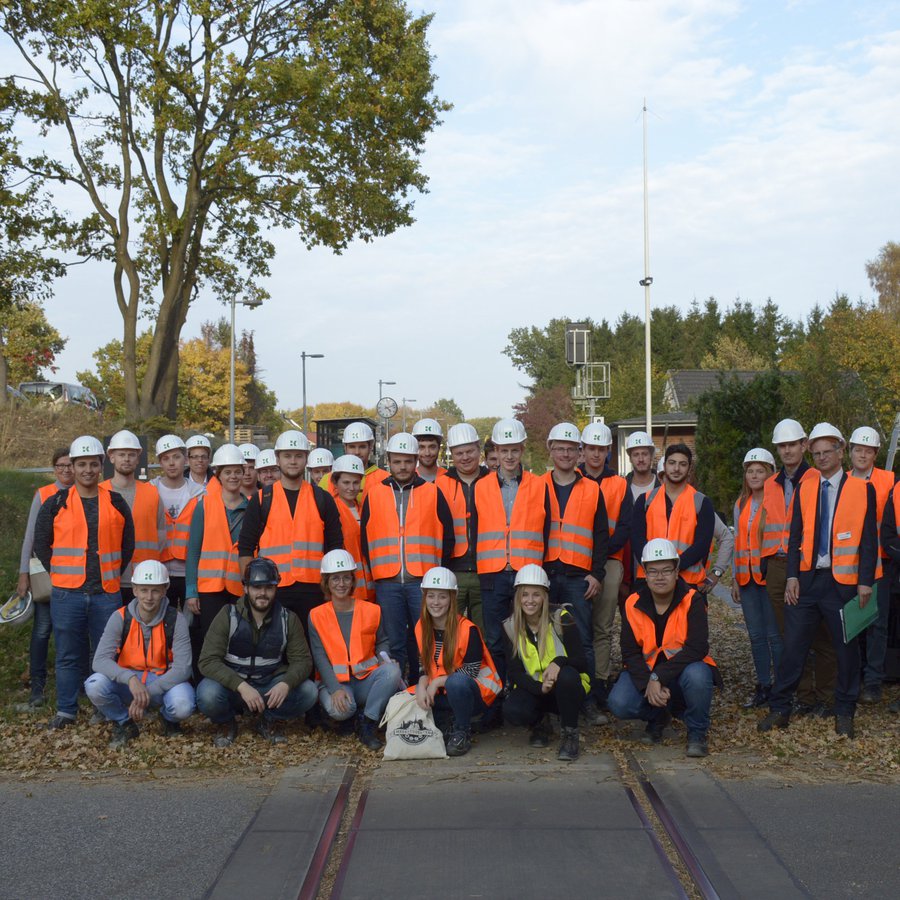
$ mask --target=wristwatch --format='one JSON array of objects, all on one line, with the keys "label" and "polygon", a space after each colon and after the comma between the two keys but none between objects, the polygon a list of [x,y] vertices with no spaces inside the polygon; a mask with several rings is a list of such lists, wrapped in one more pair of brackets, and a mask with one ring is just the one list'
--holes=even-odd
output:
[{"label": "wristwatch", "polygon": [[714,566],[711,570],[712,574],[718,579],[720,579],[724,573],[724,569],[719,568],[718,566]]},{"label": "wristwatch", "polygon": [[659,682],[659,677],[657,673],[653,672],[649,675],[649,680]]}]

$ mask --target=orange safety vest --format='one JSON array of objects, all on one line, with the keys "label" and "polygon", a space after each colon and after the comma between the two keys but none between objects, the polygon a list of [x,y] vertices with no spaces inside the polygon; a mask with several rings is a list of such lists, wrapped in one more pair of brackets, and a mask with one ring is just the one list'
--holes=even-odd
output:
[{"label": "orange safety vest", "polygon": [[[646,529],[646,541],[657,538],[669,539],[674,544],[680,556],[693,544],[696,531],[697,520],[704,496],[690,485],[686,485],[682,492],[673,504],[671,515],[666,519],[666,494],[664,486],[657,486],[646,496],[645,505]],[[701,584],[706,576],[705,561],[680,569],[679,575],[690,584]],[[639,566],[637,577],[645,578],[643,566]]]},{"label": "orange safety vest", "polygon": [[430,568],[441,565],[443,530],[437,511],[438,490],[433,483],[425,482],[411,489],[406,508],[404,524],[400,524],[393,487],[382,483],[375,484],[367,494],[369,515],[366,526],[369,562],[372,578],[377,581],[394,577],[401,572],[401,550],[405,569],[414,577],[422,577]]},{"label": "orange safety vest", "polygon": [[[883,574],[883,560],[890,558],[881,548],[880,539],[881,525],[883,517],[884,509],[893,489],[895,480],[893,472],[889,472],[883,469],[873,468],[869,480],[875,490],[876,500],[876,517],[879,540],[879,553],[876,566],[875,579],[880,579]],[[847,476],[852,477],[849,471]]]},{"label": "orange safety vest", "polygon": [[[165,635],[165,620],[161,621],[151,628],[149,647],[145,647],[142,627],[137,618],[132,618],[128,634],[124,638],[116,663],[122,668],[142,672],[141,681],[146,684],[148,672],[160,676],[166,672],[173,659],[172,649],[168,647]],[[126,607],[116,610],[116,614],[125,619]]]},{"label": "orange safety vest", "polygon": [[[607,512],[609,533],[611,539],[617,527],[628,484],[625,478],[618,475],[605,477],[598,482],[600,489],[603,494]],[[615,552],[610,554],[608,558],[624,562],[625,547],[624,546]]]},{"label": "orange safety vest", "polygon": [[541,478],[546,482],[551,512],[551,524],[545,556],[547,562],[559,561],[589,572],[592,568],[594,537],[594,522],[600,497],[600,487],[594,480],[578,475],[570,493],[565,512],[562,516],[553,483],[552,472],[548,472]]},{"label": "orange safety vest", "polygon": [[[370,487],[382,482],[389,476],[388,472],[373,464],[366,469],[361,481],[359,491],[357,495],[357,501],[360,505],[367,494]],[[332,473],[330,472],[325,474],[319,482],[319,486],[328,491],[337,499],[337,491],[332,477]]]},{"label": "orange safety vest", "polygon": [[[867,509],[867,482],[847,476],[840,490],[832,521],[831,544],[831,569],[834,579],[840,584],[857,585],[860,556],[860,546]],[[815,568],[816,561],[813,554],[815,537],[818,529],[816,523],[821,481],[820,477],[803,481],[799,489],[803,529],[801,543],[800,571],[807,572]]]},{"label": "orange safety vest", "polygon": [[[791,520],[793,512],[793,502],[798,490],[794,491],[790,505],[786,510],[783,486],[777,482],[778,472],[767,479],[764,485],[763,508],[765,515],[761,553],[761,557],[769,557],[779,553],[787,554]],[[809,478],[815,478],[818,474],[817,470],[809,467],[800,478],[800,485]]]},{"label": "orange safety vest", "polygon": [[161,555],[161,561],[165,562],[175,559],[184,561],[187,557],[187,550],[190,532],[190,523],[200,495],[196,495],[185,504],[177,518],[173,519],[167,510],[165,511],[166,531],[166,545]]},{"label": "orange safety vest", "polygon": [[376,651],[376,638],[381,619],[381,610],[377,604],[364,602],[354,604],[349,650],[344,640],[333,604],[329,602],[313,608],[309,613],[311,623],[319,634],[337,680],[343,683],[349,682],[350,678],[365,679],[379,666]]},{"label": "orange safety vest", "polygon": [[[160,500],[158,492],[154,486],[145,482],[135,481],[135,489],[134,504],[131,508],[135,536],[134,541],[134,552],[131,562],[133,566],[145,560],[160,560],[159,535],[158,529]],[[105,490],[116,491],[110,478],[100,483],[99,487]]]},{"label": "orange safety vest", "polygon": [[[751,530],[750,525],[751,499],[747,497],[743,507],[739,508],[739,502],[735,503],[733,520],[735,524],[733,568],[734,575],[739,585],[743,586],[748,584],[752,575],[754,581],[758,584],[766,584],[765,579],[762,575],[760,566],[761,560],[761,545],[758,524],[758,519]],[[762,515],[763,509],[763,503],[757,510],[757,516]]]},{"label": "orange safety vest", "polygon": [[[272,502],[265,528],[259,540],[259,556],[271,558],[276,564],[281,574],[280,586],[285,587],[295,583],[318,584],[320,579],[320,566],[324,551],[324,524],[316,502],[313,487],[307,482],[301,482],[293,519],[282,482],[276,481],[272,486]],[[261,489],[258,493],[261,505],[263,493]]]},{"label": "orange safety vest", "polygon": [[[66,505],[59,509],[53,521],[53,541],[51,561],[51,583],[56,587],[64,589],[77,589],[83,585],[86,578],[88,530],[82,502],[77,490],[73,488],[68,491]],[[125,521],[123,516],[113,505],[108,491],[98,491],[98,551],[101,580],[104,592],[115,593],[119,591],[122,559],[122,539]]]},{"label": "orange safety vest", "polygon": [[206,484],[206,496],[216,496],[221,494],[221,482],[216,476],[211,474]]},{"label": "orange safety vest", "polygon": [[355,583],[353,594],[357,600],[374,600],[374,584],[368,576],[362,560],[360,528],[360,521],[354,516],[353,512],[341,498],[337,498],[336,503],[339,513],[342,528],[344,549],[348,551],[356,562]]},{"label": "orange safety vest", "polygon": [[545,554],[544,537],[546,482],[529,472],[523,471],[513,506],[510,524],[506,523],[506,516],[498,476],[494,473],[478,480],[475,490],[475,505],[478,518],[478,532],[476,540],[476,565],[478,574],[488,574],[502,571],[508,565],[517,570],[530,563],[541,565]]},{"label": "orange safety vest", "polygon": [[200,554],[198,562],[197,583],[198,594],[226,591],[236,597],[243,596],[243,587],[239,562],[237,542],[232,539],[227,517],[227,511],[220,493],[215,496],[206,495],[203,501],[204,525]]},{"label": "orange safety vest", "polygon": [[465,493],[459,480],[441,473],[434,482],[444,495],[452,514],[454,533],[454,547],[453,558],[463,557],[468,551],[468,537],[467,530],[470,514],[467,507]]},{"label": "orange safety vest", "polygon": [[[436,664],[433,656],[429,658],[422,657],[422,666],[430,679],[447,676],[457,671],[462,665],[467,651],[472,629],[480,635],[477,626],[467,618],[458,615],[457,643],[452,665],[448,670],[445,664],[442,646]],[[476,680],[483,702],[487,705],[491,705],[502,690],[502,683],[488,648],[482,637],[482,658]],[[422,628],[420,620],[415,627],[415,635],[420,657],[422,653]],[[415,694],[417,685],[413,684],[407,688],[408,693]]]},{"label": "orange safety vest", "polygon": [[[625,603],[625,612],[630,626],[637,642],[642,649],[644,659],[649,669],[653,670],[660,654],[664,654],[666,660],[673,658],[682,650],[687,639],[688,614],[696,591],[690,588],[672,611],[664,629],[662,647],[657,646],[656,629],[655,624],[651,617],[636,607],[639,596],[637,592],[630,594]],[[708,653],[702,661],[712,666],[717,665]]]},{"label": "orange safety vest", "polygon": [[46,485],[39,488],[36,492],[40,499],[42,505],[50,497],[55,495],[58,491],[58,489],[55,484]]}]

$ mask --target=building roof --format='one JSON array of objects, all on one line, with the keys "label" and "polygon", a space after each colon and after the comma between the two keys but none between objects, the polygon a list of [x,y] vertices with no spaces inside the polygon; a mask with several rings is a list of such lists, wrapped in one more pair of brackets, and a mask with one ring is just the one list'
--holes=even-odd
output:
[{"label": "building roof", "polygon": [[[696,412],[675,410],[662,413],[654,413],[652,420],[654,428],[659,425],[696,425],[698,420]],[[610,427],[620,427],[631,428],[637,426],[643,427],[646,423],[646,416],[640,416],[621,420],[610,423]]]},{"label": "building roof", "polygon": [[721,381],[735,378],[747,384],[764,372],[757,370],[714,370],[690,369],[688,370],[668,370],[664,394],[664,401],[669,410],[685,410],[691,408],[702,394],[719,388]]}]

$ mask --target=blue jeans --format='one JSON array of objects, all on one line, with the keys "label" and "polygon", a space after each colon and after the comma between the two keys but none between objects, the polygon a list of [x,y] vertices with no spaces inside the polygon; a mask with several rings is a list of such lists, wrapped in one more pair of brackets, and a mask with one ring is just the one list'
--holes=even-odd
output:
[{"label": "blue jeans", "polygon": [[773,671],[777,671],[781,658],[783,643],[770,598],[765,586],[751,581],[746,585],[739,587],[742,610],[750,641],[752,657],[756,674],[756,683],[765,686],[771,685]]},{"label": "blue jeans", "polygon": [[399,666],[395,663],[379,665],[367,678],[359,679],[351,676],[350,682],[340,684],[350,697],[349,709],[342,713],[335,708],[331,693],[324,684],[319,684],[318,689],[319,702],[327,715],[337,721],[344,721],[353,717],[361,706],[364,712],[365,717],[380,723],[390,697],[401,690],[401,678]]},{"label": "blue jeans", "polygon": [[454,720],[454,730],[466,731],[470,730],[473,714],[486,712],[487,706],[482,698],[478,685],[474,679],[461,671],[456,671],[448,677],[444,687],[446,694],[438,694],[435,699],[435,712],[445,711],[449,708]]},{"label": "blue jeans", "polygon": [[885,660],[887,648],[890,605],[891,599],[889,577],[883,577],[876,582],[877,588],[878,617],[866,631],[866,664],[863,675],[863,684],[868,687],[880,687],[885,678]]},{"label": "blue jeans", "polygon": [[122,605],[119,592],[92,594],[53,587],[50,604],[56,650],[57,709],[59,714],[72,719],[77,715],[79,690],[84,680],[82,662],[88,647],[96,649],[109,617]]},{"label": "blue jeans", "polygon": [[[216,724],[230,723],[239,714],[246,714],[249,710],[238,692],[230,690],[220,683],[207,677],[202,680],[197,688],[196,699],[198,710]],[[315,705],[319,693],[314,683],[307,679],[291,690],[280,707],[274,708],[267,708],[263,714],[265,718],[276,720],[285,720],[299,717]],[[263,696],[277,683],[282,680],[279,675],[268,680],[251,685]]]},{"label": "blue jeans", "polygon": [[404,583],[385,581],[375,581],[376,600],[382,612],[382,619],[389,643],[390,655],[399,665],[402,674],[409,662],[409,683],[415,683],[419,676],[419,665],[418,654],[411,645],[415,643],[414,634],[415,625],[419,621],[422,602],[422,595],[420,579]]},{"label": "blue jeans", "polygon": [[577,625],[592,682],[595,676],[595,656],[593,640],[593,600],[585,599],[584,594],[588,586],[584,574],[573,575],[558,571],[549,577],[551,582],[550,588],[549,603],[556,605],[567,605]]},{"label": "blue jeans", "polygon": [[[671,695],[668,707],[673,714],[682,718],[687,729],[689,739],[705,739],[710,725],[710,710],[713,693],[713,669],[705,662],[697,661],[686,666],[677,681],[668,685]],[[661,708],[651,706],[642,693],[637,690],[628,672],[623,670],[609,695],[607,702],[609,710],[619,719],[639,719],[650,722],[660,714]]]},{"label": "blue jeans", "polygon": [[490,652],[501,680],[505,685],[507,678],[507,667],[503,626],[503,621],[511,615],[514,592],[515,571],[503,571],[480,576],[483,620],[484,624],[484,640]]},{"label": "blue jeans", "polygon": [[[129,707],[133,698],[129,686],[118,682],[114,682],[101,673],[94,673],[84,682],[87,695],[96,708],[103,714],[107,721],[122,723],[129,719]],[[151,695],[150,707],[159,707],[162,717],[169,722],[179,722],[188,718],[195,710],[195,693],[193,688],[187,681],[176,685],[161,695]],[[148,672],[146,683],[148,686],[160,676]]]},{"label": "blue jeans", "polygon": [[30,691],[33,697],[43,695],[46,686],[47,676],[47,663],[52,626],[51,607],[49,602],[33,603],[34,614],[30,639],[29,654],[29,669]]}]

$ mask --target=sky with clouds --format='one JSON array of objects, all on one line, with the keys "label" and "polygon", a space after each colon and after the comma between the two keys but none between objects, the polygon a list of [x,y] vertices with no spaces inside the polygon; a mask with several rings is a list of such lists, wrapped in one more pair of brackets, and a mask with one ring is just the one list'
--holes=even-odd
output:
[{"label": "sky with clouds", "polygon": [[[264,377],[284,409],[301,405],[300,351],[326,354],[307,364],[309,402],[346,399],[374,405],[380,379],[398,382],[384,391],[428,405],[439,397],[453,397],[468,416],[506,415],[523,396],[522,378],[502,352],[512,327],[546,324],[553,317],[615,319],[625,311],[643,317],[642,101],[648,104],[652,303],[687,308],[695,298],[761,303],[770,297],[794,319],[839,293],[872,299],[863,264],[888,240],[898,240],[900,176],[900,4],[891,0],[795,0],[791,2],[715,0],[508,0],[418,0],[414,12],[435,12],[429,34],[440,97],[455,104],[427,145],[422,161],[430,191],[417,199],[414,226],[368,245],[355,245],[339,257],[320,249],[307,253],[293,236],[281,233],[268,287],[273,299],[259,310],[238,309],[238,328],[253,328]],[[122,333],[106,272],[95,267],[79,269],[61,282],[47,308],[50,319],[69,340],[58,376],[68,380],[91,363],[92,350]],[[225,313],[211,297],[201,297],[191,311],[184,335],[196,335],[201,322]]]}]

